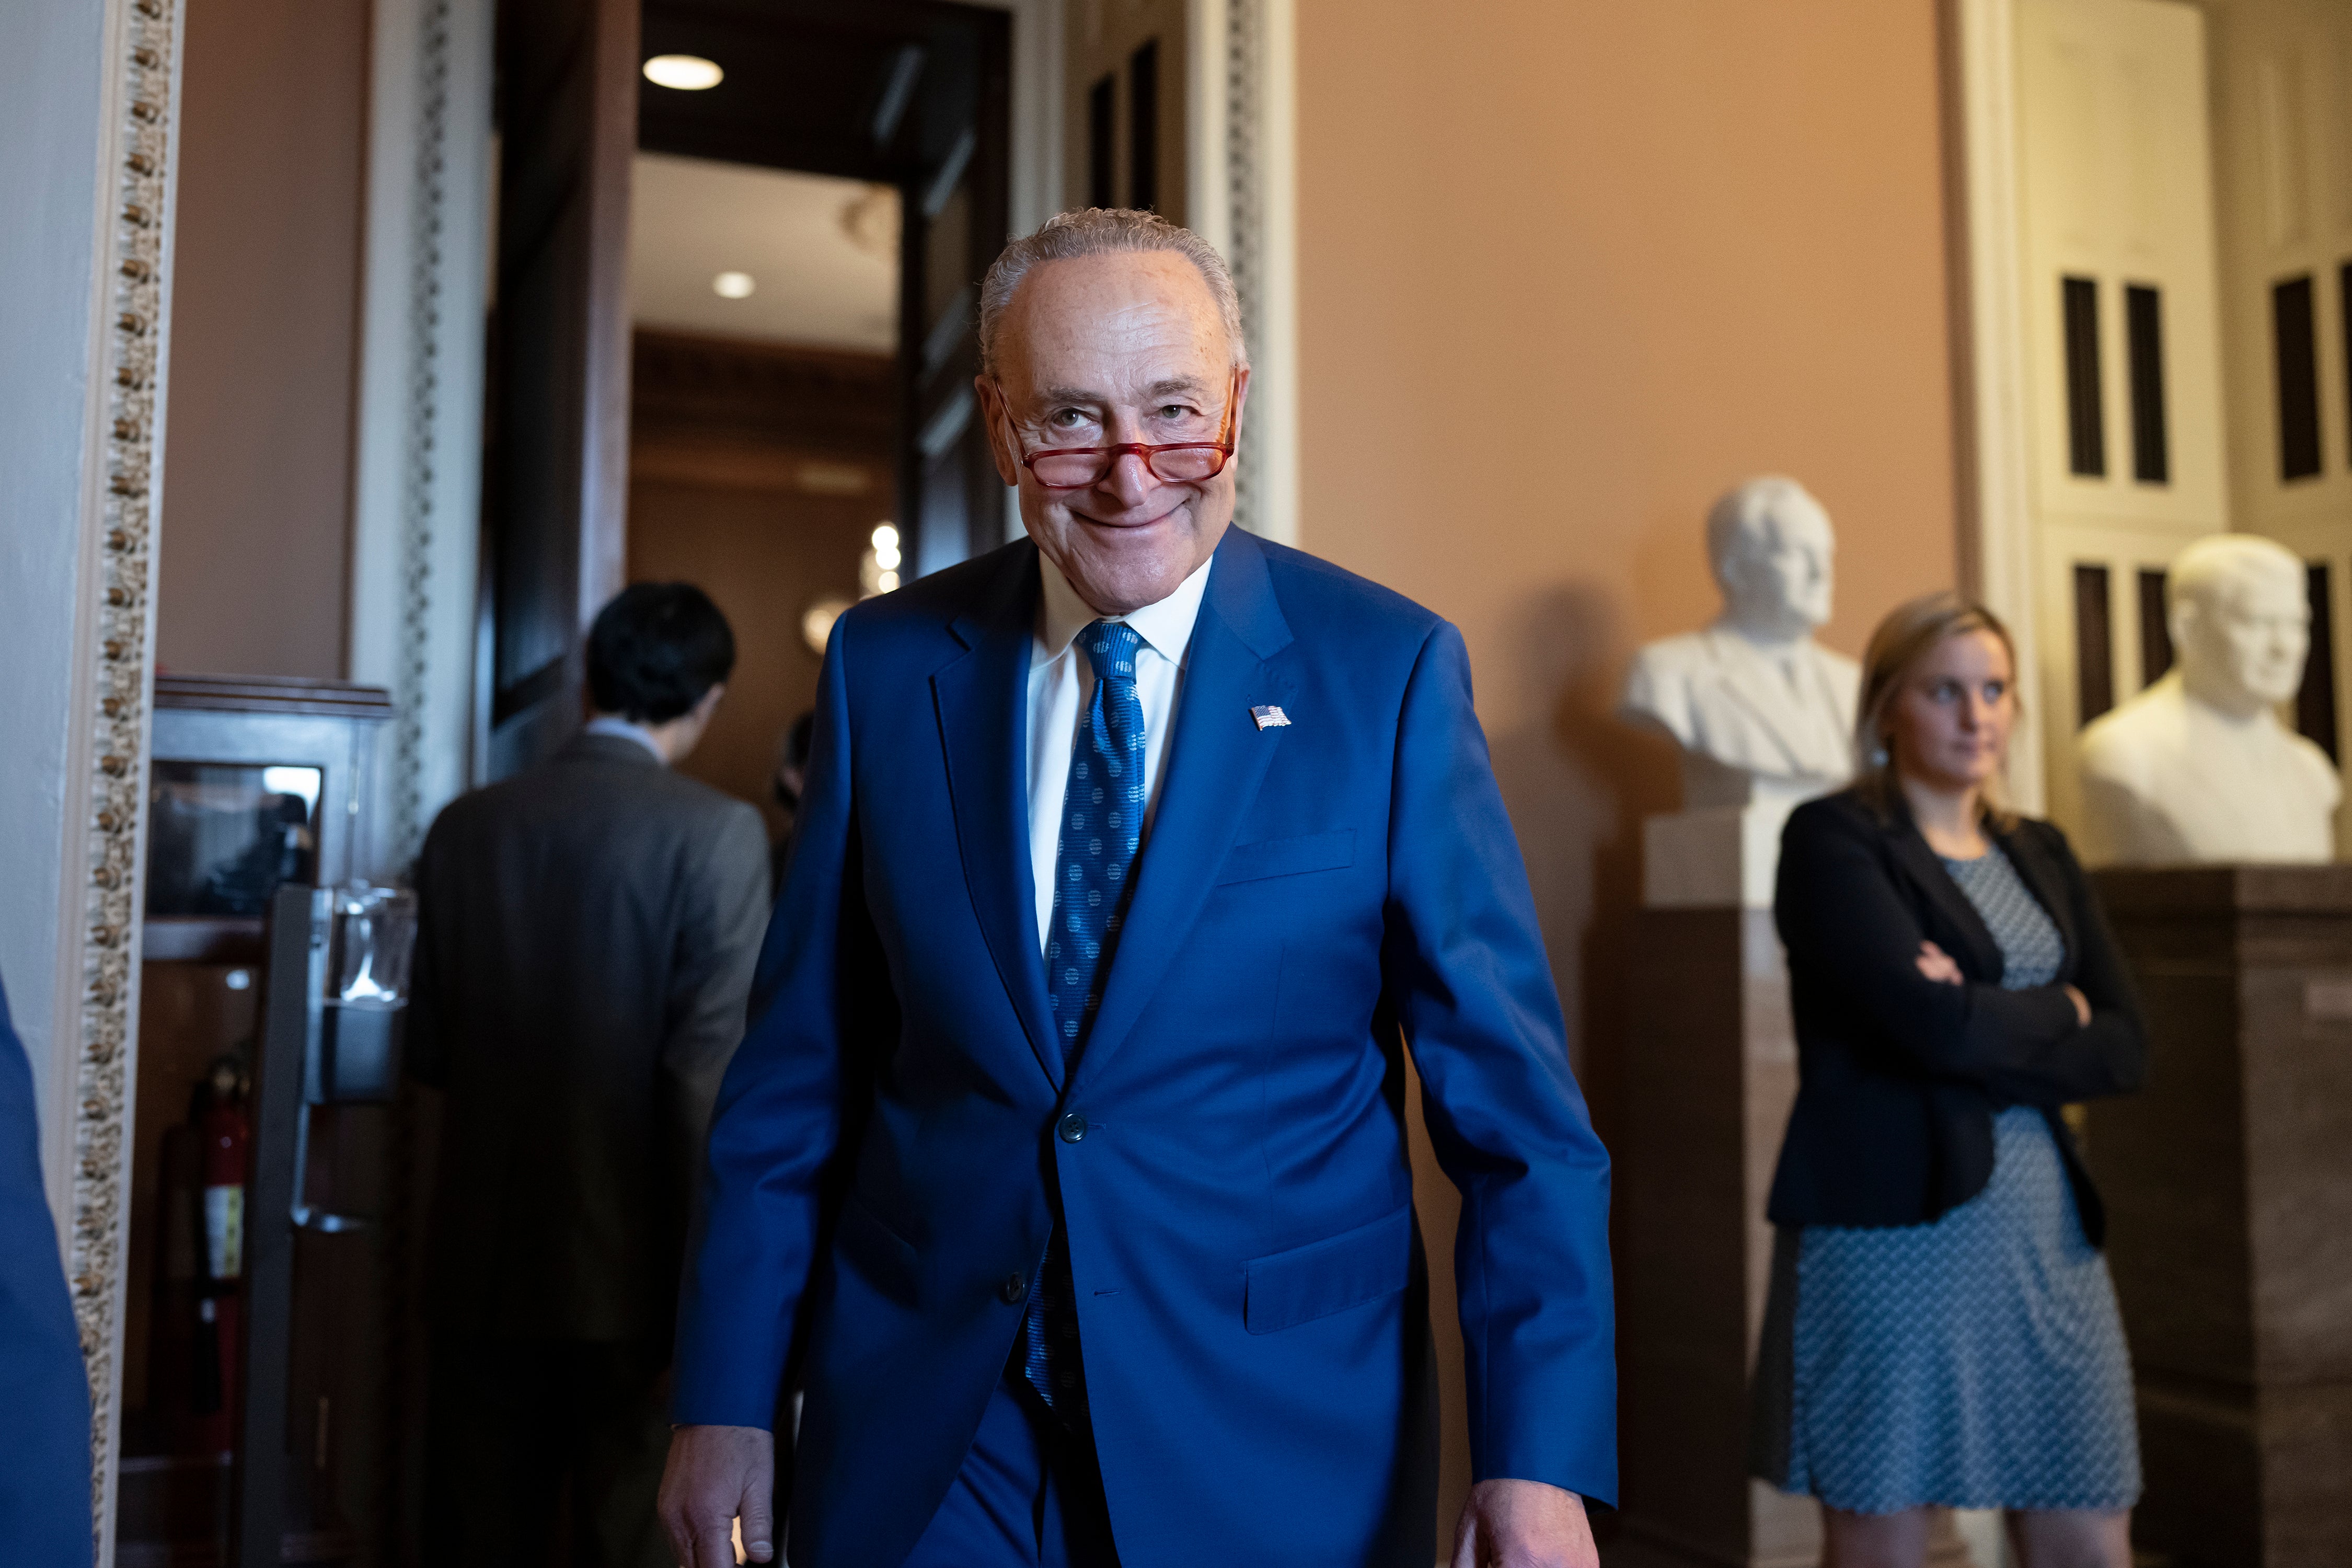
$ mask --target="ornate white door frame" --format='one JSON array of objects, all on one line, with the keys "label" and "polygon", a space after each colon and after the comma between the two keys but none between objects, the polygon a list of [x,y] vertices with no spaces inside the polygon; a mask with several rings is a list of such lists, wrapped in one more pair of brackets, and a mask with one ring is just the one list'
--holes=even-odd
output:
[{"label": "ornate white door frame", "polygon": [[373,844],[357,847],[355,864],[376,879],[391,880],[411,861],[436,811],[466,786],[473,707],[484,360],[491,226],[492,0],[375,0],[358,433],[351,588],[351,679],[391,689],[395,711]]},{"label": "ornate white door frame", "polygon": [[[1955,143],[1950,202],[1956,326],[1955,361],[1962,383],[1957,404],[1961,451],[1960,563],[1962,585],[2008,623],[2021,673],[2038,669],[2035,611],[2039,551],[2032,504],[2029,386],[2022,260],[2015,0],[1946,0],[1948,130]],[[2013,805],[2038,815],[2043,807],[2045,766],[2039,723],[2020,723],[2012,736],[2009,774]]]},{"label": "ornate white door frame", "polygon": [[0,285],[12,305],[0,336],[0,458],[12,479],[0,505],[0,723],[9,743],[0,750],[0,883],[12,890],[0,914],[0,956],[37,1082],[45,1179],[59,1230],[94,1400],[92,1514],[102,1562],[110,1557],[130,1102],[133,1080],[156,533],[162,463],[183,0],[106,0],[102,5],[28,8],[0,66],[0,195],[15,231],[0,240]]},{"label": "ornate white door frame", "polygon": [[1298,538],[1296,134],[1295,0],[1193,0],[1189,9],[1191,212],[1195,227],[1227,257],[1240,297],[1253,374],[1238,475],[1236,520],[1257,533],[1291,544]]}]

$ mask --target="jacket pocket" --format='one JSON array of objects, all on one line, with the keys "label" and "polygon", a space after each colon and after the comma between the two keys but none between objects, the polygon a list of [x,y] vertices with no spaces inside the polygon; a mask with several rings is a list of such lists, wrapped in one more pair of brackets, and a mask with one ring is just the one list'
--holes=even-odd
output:
[{"label": "jacket pocket", "polygon": [[917,1305],[920,1273],[919,1255],[913,1245],[901,1237],[853,1194],[845,1197],[835,1241],[838,1256],[855,1268],[865,1279],[886,1295],[910,1308]]},{"label": "jacket pocket", "polygon": [[1410,1203],[1376,1222],[1298,1247],[1245,1262],[1244,1319],[1246,1331],[1255,1335],[1275,1332],[1403,1291],[1410,1270],[1412,1211]]},{"label": "jacket pocket", "polygon": [[1228,854],[1217,882],[1221,885],[1344,868],[1353,865],[1354,829],[1341,829],[1319,834],[1238,845]]}]

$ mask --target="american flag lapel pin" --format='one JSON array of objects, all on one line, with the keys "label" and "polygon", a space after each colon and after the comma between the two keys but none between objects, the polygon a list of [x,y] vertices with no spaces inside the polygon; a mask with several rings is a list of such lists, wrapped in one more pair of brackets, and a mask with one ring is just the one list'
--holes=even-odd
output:
[{"label": "american flag lapel pin", "polygon": [[1257,729],[1261,732],[1272,728],[1290,726],[1291,722],[1280,706],[1253,706],[1250,711]]}]

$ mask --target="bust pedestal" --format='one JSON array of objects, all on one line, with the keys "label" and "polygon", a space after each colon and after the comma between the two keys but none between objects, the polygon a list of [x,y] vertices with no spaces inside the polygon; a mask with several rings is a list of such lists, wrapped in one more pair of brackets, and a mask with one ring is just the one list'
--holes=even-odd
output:
[{"label": "bust pedestal", "polygon": [[2108,1252],[2135,1365],[2146,1483],[2134,1537],[2185,1568],[2319,1568],[2352,1563],[2352,865],[2106,869],[2095,881],[2142,991],[2152,1052],[2146,1091],[2089,1107],[2087,1150],[2109,1210]]},{"label": "bust pedestal", "polygon": [[[1748,1388],[1769,1278],[1773,1230],[1764,1217],[1767,1196],[1798,1081],[1786,965],[1770,911],[1780,827],[1798,803],[1835,785],[1763,781],[1686,757],[1686,811],[1645,822],[1644,908],[1637,913],[1618,1180],[1626,1215],[1616,1242],[1620,1310],[1622,1533],[1607,1553],[1611,1568],[1816,1568],[1822,1550],[1818,1505],[1748,1478],[1746,1467]],[[1969,1557],[1948,1520],[1938,1518],[1927,1561],[1937,1568],[1966,1568]]]},{"label": "bust pedestal", "polygon": [[1795,806],[1836,786],[1835,781],[1780,779],[1737,771],[1692,752],[1684,757],[1684,811],[1650,816],[1643,823],[1643,902],[1650,909],[1771,908],[1780,832]]}]

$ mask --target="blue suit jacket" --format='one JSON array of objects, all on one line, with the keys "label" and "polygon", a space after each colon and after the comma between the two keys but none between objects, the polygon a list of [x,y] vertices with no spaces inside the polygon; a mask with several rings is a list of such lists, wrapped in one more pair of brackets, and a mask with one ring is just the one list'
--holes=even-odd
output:
[{"label": "blue suit jacket", "polygon": [[[822,675],[811,771],[790,876],[764,949],[749,1030],[718,1102],[703,1220],[684,1289],[675,1414],[679,1422],[770,1426],[790,1362],[806,1391],[788,1525],[794,1568],[868,1568],[902,1560],[948,1489],[1009,1357],[1057,1208],[1066,1217],[1093,1428],[1125,1568],[1251,1562],[1350,1564],[1432,1559],[1414,1268],[1418,1251],[1402,1113],[1404,1042],[1411,1043],[1438,1157],[1464,1196],[1456,1258],[1475,1476],[1537,1479],[1609,1500],[1616,1484],[1607,1164],[1575,1083],[1523,868],[1473,710],[1465,650],[1451,625],[1385,589],[1234,528],[1220,544],[1192,640],[1156,815],[1096,1026],[1066,1082],[1038,947],[1026,824],[1025,704],[1039,573],[1025,541],[858,606],[838,622]],[[1090,1125],[1083,1142],[1057,1141],[1056,1117],[1076,1110]],[[1251,708],[1279,704],[1292,724],[1259,731]]]},{"label": "blue suit jacket", "polygon": [[62,1269],[58,1236],[44,1193],[33,1082],[25,1052],[11,1025],[4,991],[0,991],[0,1424],[8,1434],[0,1468],[0,1563],[29,1568],[66,1568],[92,1562],[89,1394],[79,1335]]}]

